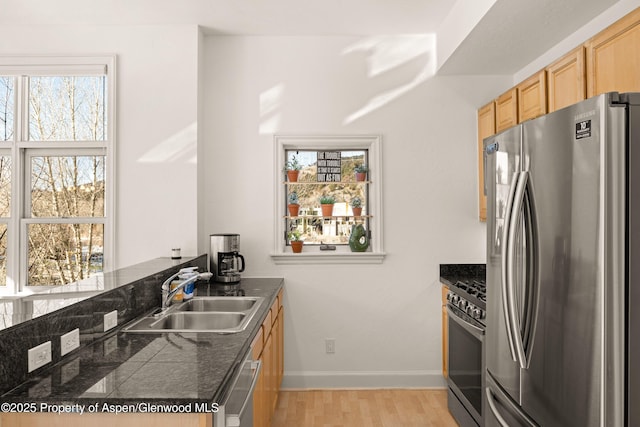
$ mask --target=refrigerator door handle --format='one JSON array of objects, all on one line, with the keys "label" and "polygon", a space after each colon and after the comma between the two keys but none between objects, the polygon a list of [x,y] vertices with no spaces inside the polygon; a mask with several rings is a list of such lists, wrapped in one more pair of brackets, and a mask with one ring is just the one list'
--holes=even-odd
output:
[{"label": "refrigerator door handle", "polygon": [[501,267],[501,287],[503,311],[508,341],[511,357],[514,362],[518,362],[515,346],[515,341],[514,336],[517,335],[509,316],[510,308],[509,294],[510,282],[509,284],[510,277],[508,273],[509,267],[513,254],[513,243],[509,240],[511,235],[510,230],[511,219],[514,215],[514,211],[513,207],[517,186],[520,176],[520,172],[515,172],[513,176],[508,195],[504,220],[501,253],[502,264]]},{"label": "refrigerator door handle", "polygon": [[521,368],[526,369],[527,365],[527,359],[525,353],[523,340],[521,334],[521,322],[520,315],[517,310],[516,298],[515,257],[515,245],[517,238],[517,234],[521,229],[517,226],[521,215],[524,214],[523,210],[529,175],[528,171],[524,171],[519,174],[515,192],[512,211],[509,220],[509,236],[507,242],[507,252],[509,257],[508,262],[506,267],[507,271],[507,318],[511,328],[516,356],[515,360],[519,363]]},{"label": "refrigerator door handle", "polygon": [[524,230],[526,245],[525,257],[526,274],[523,276],[525,281],[523,290],[525,299],[520,327],[521,334],[520,339],[525,356],[523,367],[528,369],[533,349],[535,332],[537,320],[539,300],[538,295],[539,291],[538,274],[538,256],[539,248],[537,222],[537,217],[534,200],[531,181],[529,177],[526,187],[525,200],[523,207]]}]

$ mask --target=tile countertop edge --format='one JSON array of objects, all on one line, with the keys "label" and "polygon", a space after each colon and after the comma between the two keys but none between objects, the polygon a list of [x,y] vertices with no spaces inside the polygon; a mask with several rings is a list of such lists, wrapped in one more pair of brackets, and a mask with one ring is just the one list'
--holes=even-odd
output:
[{"label": "tile countertop edge", "polygon": [[[153,357],[162,356],[162,350],[149,351],[156,339],[169,334],[132,334],[121,331],[127,324],[119,325],[118,329],[80,350],[75,355],[77,373],[65,385],[64,370],[74,363],[74,358],[53,365],[36,378],[29,380],[1,396],[0,401],[21,404],[27,402],[36,404],[38,412],[46,412],[40,409],[49,405],[97,405],[101,408],[105,405],[126,406],[130,412],[143,412],[141,405],[187,405],[193,403],[218,403],[226,395],[231,380],[240,367],[253,341],[284,283],[284,278],[247,278],[240,281],[248,296],[264,296],[265,300],[245,331],[235,334],[214,334],[176,333],[170,334],[173,341],[183,341],[164,346],[171,352],[173,346],[190,345],[199,357],[203,352],[211,350],[213,354],[207,355],[207,360],[201,363],[185,364],[164,360],[159,363],[150,361]],[[189,378],[196,379],[198,390],[212,388],[206,395],[192,396],[180,395],[179,384],[188,384]],[[145,345],[136,351],[113,361],[113,354],[118,354],[120,348],[106,352],[110,342],[130,348],[138,339]],[[119,376],[127,377],[102,396],[91,391],[106,378]],[[134,380],[137,374],[143,375],[144,370],[144,378],[159,378],[161,382],[167,374],[175,374],[172,378],[168,376],[163,388],[145,387],[144,381],[137,384]],[[140,389],[140,395],[135,397],[135,391],[118,395],[129,382]],[[179,372],[168,372],[162,369],[168,365],[179,369],[185,377],[178,377]],[[208,296],[207,285],[198,287],[199,296]],[[211,377],[202,374],[198,368],[204,366],[210,368]],[[208,361],[219,361],[220,369],[208,365]],[[139,355],[144,352],[152,354],[146,360]],[[167,390],[175,391],[175,397],[162,390]],[[73,380],[78,381],[77,390],[73,389]],[[126,376],[117,372],[118,368],[126,372]],[[56,386],[61,392],[56,394]],[[147,394],[157,392],[155,396]],[[187,388],[186,394],[192,390]],[[148,375],[150,370],[154,375]]]}]

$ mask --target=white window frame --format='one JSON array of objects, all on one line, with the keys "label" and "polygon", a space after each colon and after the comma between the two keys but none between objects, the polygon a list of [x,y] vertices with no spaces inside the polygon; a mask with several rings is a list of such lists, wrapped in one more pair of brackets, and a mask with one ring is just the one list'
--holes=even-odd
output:
[{"label": "white window frame", "polygon": [[[382,179],[381,135],[289,135],[275,134],[274,139],[274,183],[275,187],[274,210],[274,228],[272,260],[277,264],[381,264],[385,257],[383,240]],[[325,150],[329,151],[368,150],[368,164],[369,194],[367,202],[367,210],[372,216],[369,220],[369,224],[372,234],[370,250],[366,252],[351,252],[348,245],[337,245],[336,251],[320,251],[319,245],[309,246],[304,246],[302,253],[292,253],[291,248],[285,243],[285,221],[283,217],[283,208],[286,196],[283,171],[285,164],[285,156],[286,150]]]},{"label": "white window frame", "polygon": [[[115,199],[116,178],[115,174],[116,120],[116,55],[92,56],[37,56],[0,56],[0,76],[15,76],[16,92],[22,96],[16,97],[14,114],[15,122],[14,140],[0,143],[0,153],[9,151],[12,159],[12,182],[11,217],[0,221],[8,224],[9,238],[7,244],[7,254],[19,254],[7,258],[7,285],[0,288],[0,295],[33,293],[27,283],[28,254],[27,233],[28,224],[39,223],[104,223],[103,247],[103,272],[111,271],[114,267],[115,241]],[[28,94],[24,87],[26,76],[86,76],[107,75],[106,141],[28,141]],[[31,212],[26,205],[30,200],[29,187],[30,178],[26,175],[30,172],[29,158],[33,155],[105,155],[105,208],[104,217],[88,218],[36,218],[24,216]]]}]

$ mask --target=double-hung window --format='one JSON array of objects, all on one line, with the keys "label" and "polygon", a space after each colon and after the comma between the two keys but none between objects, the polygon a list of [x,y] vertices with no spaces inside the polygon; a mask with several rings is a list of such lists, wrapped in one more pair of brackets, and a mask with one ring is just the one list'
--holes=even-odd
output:
[{"label": "double-hung window", "polygon": [[110,266],[113,243],[113,200],[115,75],[115,56],[100,57],[0,57],[0,290],[9,293],[19,292],[30,286],[41,286],[77,284],[100,274]]},{"label": "double-hung window", "polygon": [[[384,260],[382,222],[382,165],[380,151],[380,135],[333,135],[323,136],[275,135],[275,185],[276,191],[274,249],[272,259],[279,264],[312,263],[380,263]],[[303,244],[302,252],[294,252],[294,242],[302,240]],[[289,176],[286,169],[294,169],[298,171],[296,179]]]}]

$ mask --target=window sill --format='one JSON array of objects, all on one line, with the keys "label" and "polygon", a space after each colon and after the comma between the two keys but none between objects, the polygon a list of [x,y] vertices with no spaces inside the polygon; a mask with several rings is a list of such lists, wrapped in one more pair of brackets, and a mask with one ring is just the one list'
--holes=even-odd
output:
[{"label": "window sill", "polygon": [[270,255],[275,264],[287,265],[298,264],[381,264],[384,260],[386,253],[363,252],[359,253],[343,252],[331,253],[311,252],[303,253],[273,253]]}]

